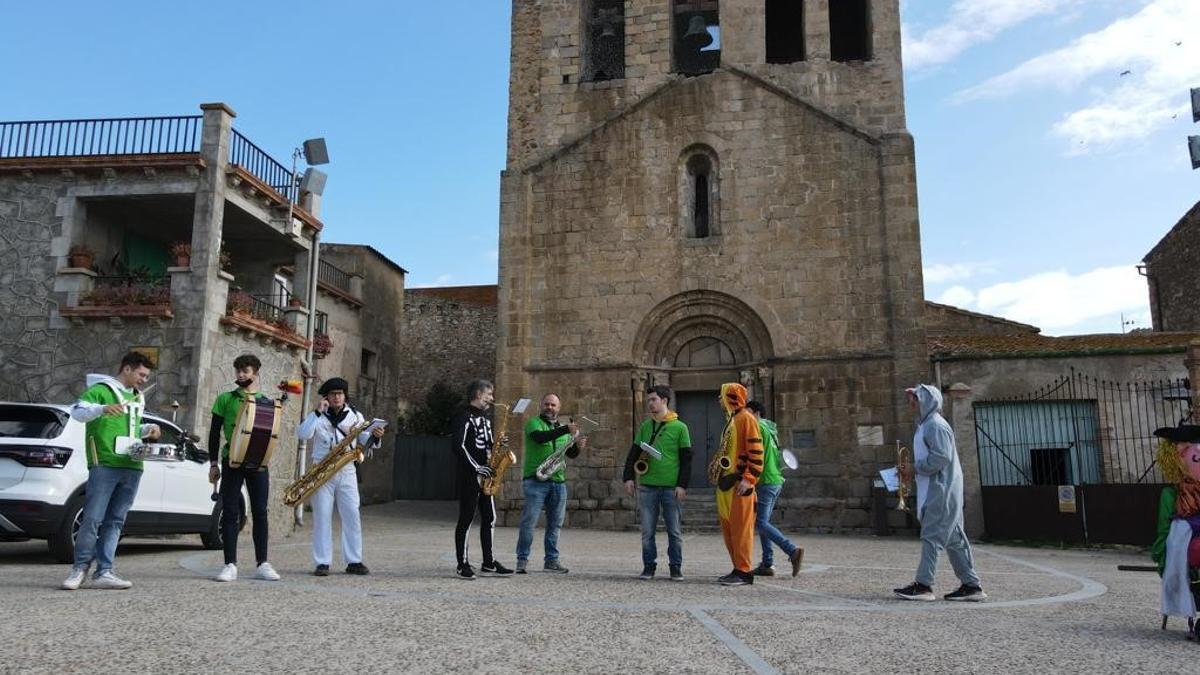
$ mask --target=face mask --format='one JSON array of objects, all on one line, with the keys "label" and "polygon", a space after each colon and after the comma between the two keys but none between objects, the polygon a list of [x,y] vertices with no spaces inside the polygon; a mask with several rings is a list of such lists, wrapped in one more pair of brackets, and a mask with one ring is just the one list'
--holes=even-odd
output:
[{"label": "face mask", "polygon": [[238,387],[244,389],[253,384],[254,380],[250,379],[238,379],[234,381]]}]

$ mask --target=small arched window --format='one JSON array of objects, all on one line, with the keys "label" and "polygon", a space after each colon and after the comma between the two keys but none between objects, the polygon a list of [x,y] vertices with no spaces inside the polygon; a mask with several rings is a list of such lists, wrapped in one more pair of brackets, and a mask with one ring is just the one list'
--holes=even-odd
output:
[{"label": "small arched window", "polygon": [[703,337],[690,340],[682,346],[676,356],[674,363],[674,367],[710,367],[734,365],[736,360],[733,352],[727,344],[719,339],[708,337]]},{"label": "small arched window", "polygon": [[719,184],[718,165],[716,153],[708,146],[694,146],[684,153],[684,160],[681,167],[680,186],[682,230],[688,238],[703,239],[719,234]]}]

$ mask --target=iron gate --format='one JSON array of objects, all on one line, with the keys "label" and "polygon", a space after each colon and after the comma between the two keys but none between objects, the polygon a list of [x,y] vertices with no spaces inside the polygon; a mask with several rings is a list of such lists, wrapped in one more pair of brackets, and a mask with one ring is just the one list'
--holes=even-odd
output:
[{"label": "iron gate", "polygon": [[456,471],[452,449],[452,442],[450,436],[419,436],[399,435],[396,440],[393,481],[393,499],[434,500],[457,500]]},{"label": "iron gate", "polygon": [[1175,425],[1190,414],[1190,385],[1186,378],[1123,383],[1098,379],[1072,371],[1040,389],[1019,396],[975,403],[974,408],[985,526],[989,538],[1148,545],[1154,538],[1157,501],[1164,480],[1154,461],[1156,443],[1154,428]]}]

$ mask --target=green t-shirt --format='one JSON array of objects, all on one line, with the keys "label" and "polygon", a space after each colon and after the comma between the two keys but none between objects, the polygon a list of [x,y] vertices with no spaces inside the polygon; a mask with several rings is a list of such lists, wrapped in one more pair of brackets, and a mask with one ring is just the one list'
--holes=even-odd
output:
[{"label": "green t-shirt", "polygon": [[780,485],[785,481],[780,468],[782,457],[778,443],[777,426],[772,420],[761,419],[757,422],[762,435],[764,446],[764,467],[763,472],[758,482],[759,485]]},{"label": "green t-shirt", "polygon": [[641,424],[634,439],[634,445],[645,442],[660,451],[663,455],[661,459],[648,461],[649,470],[638,479],[641,485],[656,487],[674,487],[678,485],[679,473],[679,453],[681,449],[691,447],[690,434],[687,425],[677,418],[661,424],[649,418]]},{"label": "green t-shirt", "polygon": [[[550,442],[544,443],[537,443],[531,436],[535,432],[552,430],[556,428],[539,415],[529,420],[524,426],[524,452],[523,477],[527,478],[535,476],[538,466],[556,450],[560,449],[569,443],[571,438],[569,433],[562,435]],[[559,470],[550,477],[551,482],[561,483],[565,481],[565,470]]]},{"label": "green t-shirt", "polygon": [[143,462],[115,452],[116,439],[120,436],[127,436],[139,440],[143,405],[137,392],[133,390],[123,390],[119,399],[116,392],[106,384],[97,383],[87,389],[78,400],[105,406],[121,403],[126,404],[126,415],[102,415],[86,423],[86,432],[87,464],[89,469],[98,466],[142,470]]},{"label": "green t-shirt", "polygon": [[[234,390],[224,392],[217,397],[212,408],[212,413],[223,418],[223,440],[221,448],[221,458],[227,460],[229,456],[229,443],[234,433],[243,403],[251,394],[239,388]],[[257,391],[253,396],[263,396]]]},{"label": "green t-shirt", "polygon": [[1174,485],[1167,485],[1161,492],[1157,519],[1156,538],[1150,549],[1151,556],[1158,568],[1158,573],[1161,577],[1165,568],[1166,556],[1166,544],[1172,520],[1176,512],[1176,502],[1178,494],[1178,488]]}]

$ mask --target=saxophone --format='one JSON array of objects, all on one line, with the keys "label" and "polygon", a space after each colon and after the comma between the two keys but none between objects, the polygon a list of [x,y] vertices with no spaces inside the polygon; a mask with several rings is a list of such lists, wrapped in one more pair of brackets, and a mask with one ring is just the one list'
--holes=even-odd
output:
[{"label": "saxophone", "polygon": [[546,481],[557,472],[565,467],[567,451],[573,447],[581,434],[576,434],[571,440],[560,449],[556,450],[552,453],[537,467],[536,472],[537,479],[541,481]]},{"label": "saxophone", "polygon": [[358,437],[369,425],[370,421],[365,421],[352,427],[344,439],[334,446],[324,458],[286,488],[283,493],[283,501],[288,507],[293,507],[311,497],[314,492],[330,479],[348,463],[357,459],[361,456],[360,448],[355,445]]},{"label": "saxophone", "polygon": [[722,474],[732,468],[732,463],[728,456],[728,443],[732,442],[730,435],[732,432],[732,424],[728,422],[722,434],[722,440],[719,449],[710,462],[707,468],[708,479],[711,484],[715,486],[719,485]]},{"label": "saxophone", "polygon": [[483,494],[493,496],[499,493],[502,484],[503,474],[510,466],[516,462],[516,456],[508,447],[507,430],[510,406],[502,404],[493,404],[498,416],[494,433],[495,446],[488,459],[488,464],[494,475],[480,479],[480,484]]}]

